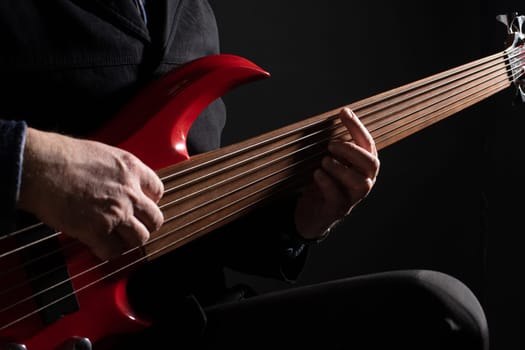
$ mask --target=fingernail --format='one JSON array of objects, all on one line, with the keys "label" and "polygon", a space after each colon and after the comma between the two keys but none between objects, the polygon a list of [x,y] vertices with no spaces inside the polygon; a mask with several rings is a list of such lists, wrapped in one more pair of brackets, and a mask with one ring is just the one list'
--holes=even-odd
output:
[{"label": "fingernail", "polygon": [[351,118],[355,118],[356,116],[352,109],[351,109],[347,107],[345,107],[345,111],[348,117]]}]

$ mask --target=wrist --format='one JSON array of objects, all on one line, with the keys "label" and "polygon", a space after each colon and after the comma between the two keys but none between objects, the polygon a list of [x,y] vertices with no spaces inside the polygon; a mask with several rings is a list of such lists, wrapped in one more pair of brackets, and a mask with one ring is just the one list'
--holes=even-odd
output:
[{"label": "wrist", "polygon": [[296,231],[296,235],[298,240],[300,240],[305,243],[319,243],[323,241],[328,237],[330,233],[330,229],[327,229],[320,234],[314,235],[303,235],[300,231]]},{"label": "wrist", "polygon": [[339,222],[337,221],[333,223],[325,229],[321,228],[304,227],[297,223],[299,219],[295,218],[294,223],[294,231],[298,239],[299,239],[306,243],[319,243],[325,240],[329,236],[330,232],[334,226]]},{"label": "wrist", "polygon": [[47,150],[53,147],[60,148],[57,146],[50,146],[51,142],[49,137],[50,133],[45,132],[28,127],[26,130],[26,139],[23,154],[23,160],[21,170],[21,179],[19,197],[17,203],[18,208],[31,212],[35,211],[35,207],[39,202],[40,194],[43,187],[42,179],[47,178],[47,171],[45,165],[45,161],[50,161],[53,157],[52,153]]},{"label": "wrist", "polygon": [[297,224],[297,218],[295,218],[292,224],[294,229],[289,231],[294,233],[294,235],[297,240],[302,242],[306,244],[315,243],[319,243],[323,241],[327,238],[330,233],[331,229],[335,224],[331,225],[326,229],[302,229],[301,225]]}]

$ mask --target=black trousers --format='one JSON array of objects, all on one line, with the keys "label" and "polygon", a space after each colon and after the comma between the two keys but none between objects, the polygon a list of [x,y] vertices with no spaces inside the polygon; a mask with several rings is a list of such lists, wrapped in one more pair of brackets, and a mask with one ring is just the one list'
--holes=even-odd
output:
[{"label": "black trousers", "polygon": [[295,287],[262,295],[253,296],[202,308],[195,301],[189,302],[185,311],[174,312],[173,322],[166,322],[135,338],[131,338],[134,346],[151,349],[261,349],[278,348],[301,349],[375,349],[432,350],[436,349],[487,350],[489,345],[488,327],[483,309],[474,294],[459,280],[443,273],[425,270],[404,270],[380,273],[342,279],[313,285]]}]

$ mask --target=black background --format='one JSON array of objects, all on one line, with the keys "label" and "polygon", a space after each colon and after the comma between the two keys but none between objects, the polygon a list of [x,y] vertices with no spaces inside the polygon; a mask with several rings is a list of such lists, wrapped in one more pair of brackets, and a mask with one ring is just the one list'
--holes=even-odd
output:
[{"label": "black background", "polygon": [[[380,151],[381,172],[375,187],[369,196],[326,241],[314,248],[298,284],[308,284],[331,279],[393,269],[420,268],[440,270],[459,278],[473,290],[486,310],[491,334],[492,350],[525,348],[522,334],[525,306],[525,285],[523,278],[525,231],[522,224],[524,183],[522,132],[525,124],[525,105],[514,105],[513,90],[509,89]],[[248,58],[273,74],[270,79],[242,86],[224,96],[230,116],[222,143],[232,143],[359,100],[502,50],[507,36],[505,26],[495,20],[497,14],[517,11],[525,14],[525,4],[510,0],[494,1],[451,0],[401,1],[313,1],[309,0],[225,1],[211,0],[220,29],[222,51]],[[274,281],[232,273],[231,280],[246,279],[261,291],[288,287]]]}]

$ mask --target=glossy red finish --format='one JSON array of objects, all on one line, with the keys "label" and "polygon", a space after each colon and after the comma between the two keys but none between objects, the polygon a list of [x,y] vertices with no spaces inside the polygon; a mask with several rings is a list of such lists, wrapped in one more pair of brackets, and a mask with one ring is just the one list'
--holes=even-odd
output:
[{"label": "glossy red finish", "polygon": [[[16,324],[2,332],[1,337],[11,342],[26,344],[27,349],[54,350],[70,338],[75,336],[86,337],[94,342],[108,335],[137,331],[149,325],[149,321],[136,314],[127,302],[126,293],[126,273],[132,269],[123,270],[119,274],[106,278],[112,272],[129,265],[131,261],[135,261],[141,257],[138,251],[134,254],[129,254],[111,263],[102,263],[84,249],[77,249],[75,255],[66,258],[73,286],[81,309],[74,313],[63,316],[60,320],[46,326],[42,324],[37,314]],[[33,303],[26,303],[25,307],[34,307]],[[16,309],[9,316],[21,313]]]},{"label": "glossy red finish", "polygon": [[[155,170],[168,166],[188,158],[186,147],[187,134],[193,122],[208,104],[240,84],[269,76],[269,74],[251,62],[238,56],[221,54],[197,59],[167,74],[147,87],[135,98],[109,123],[95,135],[93,139],[116,145],[133,153]],[[132,262],[140,261],[142,254],[139,250],[131,254],[127,254],[112,262],[101,263],[84,247],[61,236],[67,265],[80,307],[79,311],[66,315],[50,325],[45,326],[36,313],[0,331],[0,345],[12,342],[26,345],[28,350],[56,350],[71,337],[86,337],[95,343],[109,336],[136,331],[149,326],[149,320],[136,314],[129,304],[126,294],[127,278],[135,266]],[[0,328],[35,309],[32,299],[24,300],[25,296],[30,296],[31,291],[10,288],[25,281],[22,273],[13,274],[9,279],[2,279],[3,290],[14,289],[3,294],[0,303]],[[0,269],[6,271],[21,264],[15,253],[0,259]],[[21,300],[25,301],[12,308],[8,307]]]},{"label": "glossy red finish", "polygon": [[188,158],[186,147],[186,138],[189,130],[194,121],[207,105],[233,88],[243,83],[270,76],[269,74],[251,62],[239,56],[223,54],[205,57],[192,62],[166,75],[146,88],[109,123],[98,133],[96,139],[111,143],[116,143],[122,148],[132,152],[152,168],[157,170]]}]

